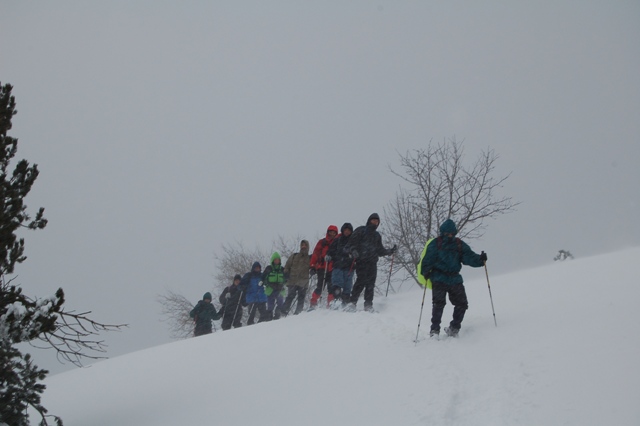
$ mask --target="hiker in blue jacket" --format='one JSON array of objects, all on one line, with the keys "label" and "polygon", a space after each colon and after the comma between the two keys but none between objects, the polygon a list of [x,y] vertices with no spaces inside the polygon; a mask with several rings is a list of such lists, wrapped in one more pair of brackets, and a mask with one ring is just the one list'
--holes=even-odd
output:
[{"label": "hiker in blue jacket", "polygon": [[447,219],[440,227],[440,236],[428,245],[427,250],[421,264],[421,270],[424,277],[430,279],[432,283],[432,320],[430,336],[435,337],[439,336],[441,320],[446,302],[447,293],[451,303],[454,307],[453,318],[449,326],[444,329],[449,336],[457,336],[466,311],[468,307],[468,302],[460,271],[463,264],[472,267],[483,267],[488,257],[484,251],[479,254],[475,253],[468,245],[455,236],[457,232],[457,227],[451,219]]},{"label": "hiker in blue jacket", "polygon": [[260,315],[259,322],[266,320],[266,308],[267,296],[266,296],[262,279],[262,269],[260,263],[256,261],[252,266],[252,270],[244,275],[240,285],[245,295],[245,303],[249,305],[248,314],[249,314],[247,324],[250,325],[254,324],[256,311],[258,311]]}]

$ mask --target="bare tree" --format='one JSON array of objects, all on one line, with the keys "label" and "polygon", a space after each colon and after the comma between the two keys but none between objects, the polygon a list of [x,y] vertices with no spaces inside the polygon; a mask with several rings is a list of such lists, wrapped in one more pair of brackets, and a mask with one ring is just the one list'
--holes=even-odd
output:
[{"label": "bare tree", "polygon": [[162,307],[163,320],[169,325],[171,339],[185,339],[193,336],[194,328],[194,323],[189,314],[195,305],[183,295],[170,291],[165,295],[158,295],[158,301]]},{"label": "bare tree", "polygon": [[453,138],[438,144],[429,143],[426,149],[414,150],[400,156],[401,170],[389,169],[393,174],[402,179],[405,185],[400,187],[395,197],[384,209],[385,217],[383,228],[390,241],[398,245],[394,263],[407,274],[403,279],[417,282],[416,267],[422,250],[427,240],[438,236],[440,224],[450,217],[457,223],[459,237],[469,239],[482,237],[486,228],[486,220],[513,211],[518,204],[511,197],[499,195],[500,189],[510,175],[498,178],[494,177],[498,156],[492,148],[482,152],[475,161],[469,164],[465,163],[463,144]]}]

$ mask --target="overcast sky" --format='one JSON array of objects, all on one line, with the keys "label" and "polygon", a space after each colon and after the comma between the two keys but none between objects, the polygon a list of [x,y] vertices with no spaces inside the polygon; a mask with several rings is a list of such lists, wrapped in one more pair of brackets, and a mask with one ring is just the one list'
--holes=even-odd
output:
[{"label": "overcast sky", "polygon": [[131,324],[128,332],[106,335],[110,356],[169,341],[169,332],[161,320],[157,295],[172,289],[196,301],[213,285],[214,257],[223,243],[239,242],[268,248],[278,235],[316,239],[331,224],[362,224],[373,211],[381,213],[402,182],[388,171],[398,167],[398,154],[453,137],[463,141],[470,162],[484,149],[493,148],[499,156],[496,178],[512,173],[502,192],[522,203],[516,212],[489,222],[485,237],[469,244],[488,253],[491,274],[548,263],[561,248],[581,257],[640,244],[640,2],[632,1],[461,2],[457,1],[189,2],[124,1],[100,2],[0,2],[0,82],[13,84],[18,110],[10,135],[19,138],[18,156],[38,165],[41,173],[26,203],[32,212],[43,206],[50,224],[42,231],[25,233],[28,260],[16,270],[27,295],[48,296],[61,286],[67,291],[67,309],[91,310],[99,321]]}]

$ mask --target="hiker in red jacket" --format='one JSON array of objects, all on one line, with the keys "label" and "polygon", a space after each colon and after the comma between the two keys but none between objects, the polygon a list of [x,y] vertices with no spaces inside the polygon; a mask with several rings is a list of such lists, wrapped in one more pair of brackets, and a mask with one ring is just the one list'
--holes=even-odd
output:
[{"label": "hiker in red jacket", "polygon": [[327,230],[325,238],[319,240],[314,249],[310,262],[310,276],[317,275],[317,284],[316,288],[313,292],[310,302],[310,310],[315,308],[322,293],[326,287],[328,295],[327,304],[333,300],[333,295],[330,294],[332,265],[330,261],[326,263],[325,259],[331,243],[336,237],[338,233],[338,228],[334,225],[330,225]]}]

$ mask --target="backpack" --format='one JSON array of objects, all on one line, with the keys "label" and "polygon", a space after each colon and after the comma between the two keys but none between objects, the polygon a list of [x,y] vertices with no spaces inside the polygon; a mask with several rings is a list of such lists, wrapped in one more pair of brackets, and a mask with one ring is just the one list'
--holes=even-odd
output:
[{"label": "backpack", "polygon": [[[417,266],[417,276],[418,282],[421,286],[425,287],[425,285],[428,289],[432,289],[432,283],[430,279],[424,277],[422,273],[422,262],[426,254],[429,245],[432,241],[437,240],[438,248],[440,248],[442,244],[442,241],[440,237],[436,238],[432,238],[427,241],[421,254]],[[462,256],[462,244],[460,238],[455,238],[460,256]]]}]

